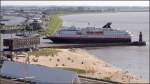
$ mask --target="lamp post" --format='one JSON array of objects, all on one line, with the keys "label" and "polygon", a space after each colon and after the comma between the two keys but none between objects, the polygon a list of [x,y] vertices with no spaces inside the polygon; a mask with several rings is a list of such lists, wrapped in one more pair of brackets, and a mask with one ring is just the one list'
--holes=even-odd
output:
[{"label": "lamp post", "polygon": [[[0,74],[1,72],[2,62],[2,58],[3,46],[3,41],[1,32],[1,28],[2,26],[0,24]],[[1,80],[0,78],[0,82],[1,84]]]},{"label": "lamp post", "polygon": [[1,31],[2,28],[3,30],[3,27],[5,24],[0,23],[0,64],[1,64],[3,52],[3,40],[2,35],[3,35]]},{"label": "lamp post", "polygon": [[2,60],[2,56],[3,48],[3,41],[1,31],[0,34],[0,62]]}]

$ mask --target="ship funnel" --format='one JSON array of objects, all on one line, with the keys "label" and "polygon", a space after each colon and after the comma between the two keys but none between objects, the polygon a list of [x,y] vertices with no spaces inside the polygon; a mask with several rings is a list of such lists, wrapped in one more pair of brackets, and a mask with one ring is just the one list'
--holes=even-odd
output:
[{"label": "ship funnel", "polygon": [[112,22],[108,22],[107,24],[102,27],[104,28],[111,28],[111,26]]}]

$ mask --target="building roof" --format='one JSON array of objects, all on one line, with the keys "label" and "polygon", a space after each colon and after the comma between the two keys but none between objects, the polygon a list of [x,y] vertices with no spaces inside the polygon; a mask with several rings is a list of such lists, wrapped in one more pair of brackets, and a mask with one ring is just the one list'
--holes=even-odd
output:
[{"label": "building roof", "polygon": [[77,75],[75,72],[69,71],[64,70],[56,68],[50,68],[43,66],[34,65],[30,64],[26,64],[17,62],[4,61],[3,65],[2,66],[0,75],[1,74],[3,76],[5,76],[18,79],[24,78],[29,81],[38,83],[43,84],[47,84],[51,83],[55,84],[62,83],[69,84],[67,83],[71,84],[73,81],[73,80],[77,79],[78,76]]}]

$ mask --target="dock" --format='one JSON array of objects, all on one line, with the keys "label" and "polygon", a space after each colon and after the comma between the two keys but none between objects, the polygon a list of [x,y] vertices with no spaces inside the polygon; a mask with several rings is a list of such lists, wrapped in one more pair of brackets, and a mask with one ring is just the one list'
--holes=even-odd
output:
[{"label": "dock", "polygon": [[[92,47],[100,47],[115,46],[146,46],[146,42],[144,40],[143,42],[142,36],[142,32],[140,32],[139,35],[139,40],[138,41],[124,42],[110,43],[87,43],[73,44],[59,44],[49,43],[48,45],[44,46],[39,46],[39,48],[77,48]],[[44,37],[43,39],[45,39]]]},{"label": "dock", "polygon": [[86,44],[60,44],[48,43],[44,45],[40,45],[39,48],[78,48],[91,47],[102,47],[115,46],[146,46],[146,42],[145,41],[141,42],[135,41],[134,42],[126,43],[94,43],[88,44],[90,43]]}]

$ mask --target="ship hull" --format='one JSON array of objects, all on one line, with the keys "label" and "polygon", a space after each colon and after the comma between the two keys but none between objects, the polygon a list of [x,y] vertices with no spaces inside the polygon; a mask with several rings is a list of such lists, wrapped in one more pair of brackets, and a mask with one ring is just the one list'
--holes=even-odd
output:
[{"label": "ship hull", "polygon": [[126,43],[131,42],[131,39],[129,38],[86,38],[74,37],[76,38],[72,37],[46,37],[49,39],[53,41],[53,43]]}]

